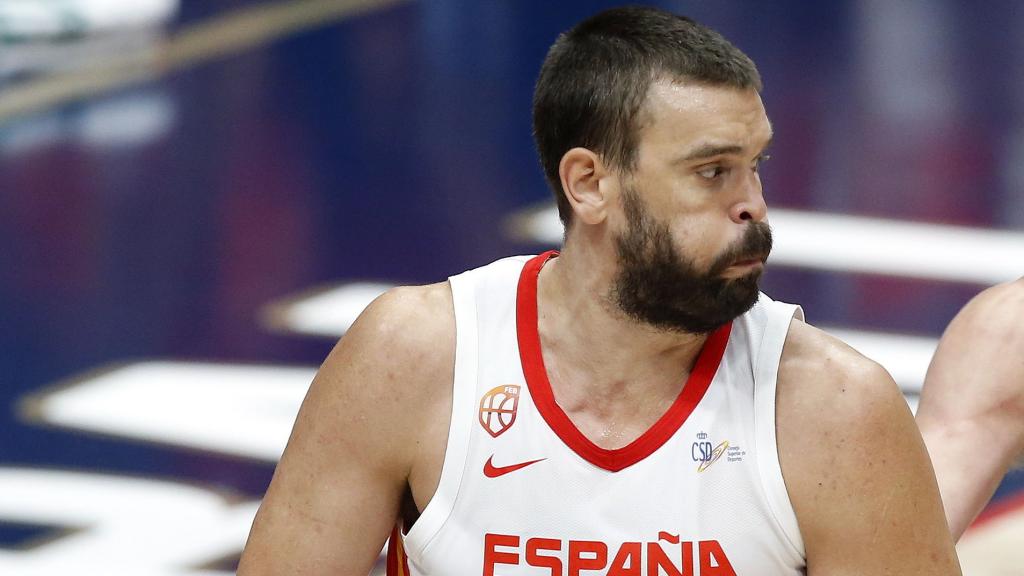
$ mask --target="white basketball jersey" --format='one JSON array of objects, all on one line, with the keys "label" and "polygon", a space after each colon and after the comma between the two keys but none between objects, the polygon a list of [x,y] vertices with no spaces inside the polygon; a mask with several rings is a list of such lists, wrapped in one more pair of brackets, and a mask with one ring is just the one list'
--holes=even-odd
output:
[{"label": "white basketball jersey", "polygon": [[507,258],[451,278],[457,334],[452,418],[440,483],[431,501],[404,538],[397,529],[391,543],[388,575],[472,576],[784,576],[806,573],[803,543],[779,467],[775,433],[775,393],[777,369],[788,327],[798,308],[762,297],[750,311],[710,335],[676,401],[653,426],[628,446],[609,451],[586,439],[555,402],[543,363],[537,329],[537,278],[543,263],[558,253]]}]

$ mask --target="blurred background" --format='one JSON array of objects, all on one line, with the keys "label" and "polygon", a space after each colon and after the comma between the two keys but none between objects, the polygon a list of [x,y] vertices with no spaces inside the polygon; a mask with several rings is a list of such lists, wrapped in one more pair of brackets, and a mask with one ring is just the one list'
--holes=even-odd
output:
[{"label": "blurred background", "polygon": [[[557,34],[612,2],[511,0],[0,0],[0,406],[0,574],[225,575],[233,573],[246,533],[317,365],[367,302],[390,285],[432,282],[510,254],[535,253],[558,244],[561,232],[529,135],[531,91],[541,60]],[[763,286],[774,298],[802,304],[810,321],[837,333],[889,368],[913,405],[936,339],[957,310],[983,287],[1024,274],[1024,7],[1012,0],[971,3],[947,0],[719,1],[653,1],[715,27],[755,59],[765,80],[763,98],[777,136],[762,175],[777,243]],[[960,547],[966,575],[1018,574],[1024,557],[1024,473],[1012,473]]]}]

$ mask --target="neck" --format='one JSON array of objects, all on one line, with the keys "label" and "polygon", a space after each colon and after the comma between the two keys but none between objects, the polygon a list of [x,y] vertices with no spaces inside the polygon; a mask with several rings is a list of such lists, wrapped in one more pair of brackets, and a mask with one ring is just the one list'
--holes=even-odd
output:
[{"label": "neck", "polygon": [[541,272],[538,281],[538,328],[545,360],[554,392],[563,408],[571,409],[574,401],[628,401],[639,394],[675,398],[708,336],[659,329],[625,315],[609,297],[615,278],[614,253],[603,253],[598,243],[567,243],[560,256],[548,262]]}]

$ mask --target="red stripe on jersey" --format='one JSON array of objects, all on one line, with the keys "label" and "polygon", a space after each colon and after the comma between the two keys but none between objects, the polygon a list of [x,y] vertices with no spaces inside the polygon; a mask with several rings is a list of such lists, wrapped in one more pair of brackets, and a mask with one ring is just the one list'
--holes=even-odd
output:
[{"label": "red stripe on jersey", "polygon": [[605,449],[593,443],[581,433],[555,401],[544,364],[538,332],[537,291],[537,280],[541,269],[548,260],[558,255],[558,251],[548,251],[533,258],[525,264],[520,277],[517,295],[517,332],[521,362],[528,387],[539,412],[550,427],[563,442],[581,457],[599,467],[614,472],[624,469],[642,460],[657,450],[679,429],[703,398],[719,366],[729,339],[732,323],[726,324],[709,335],[697,359],[691,374],[673,404],[651,428],[627,446],[616,449]]},{"label": "red stripe on jersey", "polygon": [[408,558],[405,552],[403,538],[398,526],[396,525],[388,542],[388,546],[386,560],[386,576],[410,576],[410,571],[408,565]]}]

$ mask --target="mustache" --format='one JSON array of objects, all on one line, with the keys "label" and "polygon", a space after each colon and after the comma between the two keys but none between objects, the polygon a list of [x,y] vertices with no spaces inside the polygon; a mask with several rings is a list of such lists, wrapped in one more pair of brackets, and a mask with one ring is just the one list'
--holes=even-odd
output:
[{"label": "mustache", "polygon": [[755,222],[750,224],[741,238],[713,261],[709,271],[709,275],[717,275],[738,261],[758,259],[764,262],[770,253],[773,245],[773,241],[771,229],[767,222]]}]

